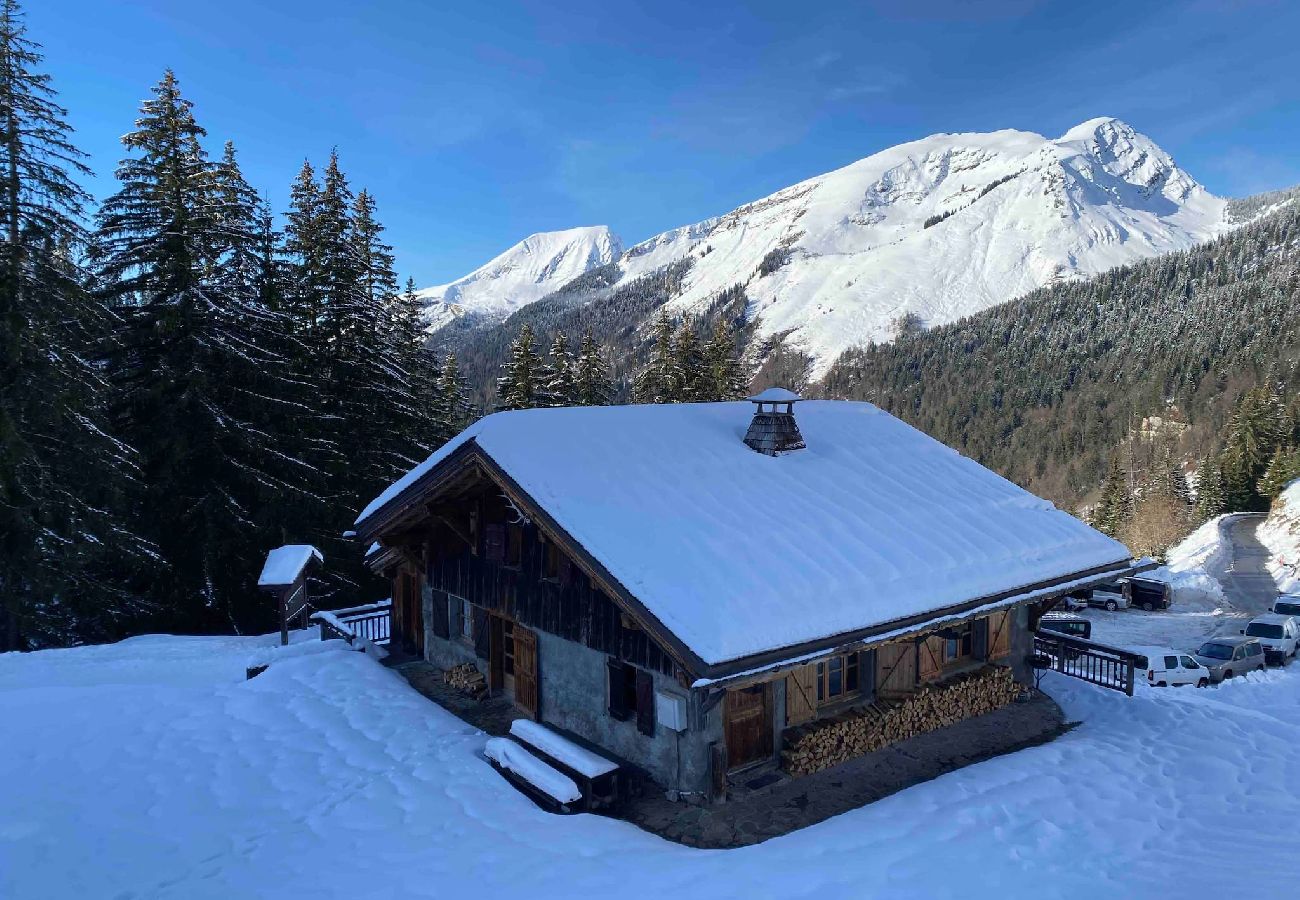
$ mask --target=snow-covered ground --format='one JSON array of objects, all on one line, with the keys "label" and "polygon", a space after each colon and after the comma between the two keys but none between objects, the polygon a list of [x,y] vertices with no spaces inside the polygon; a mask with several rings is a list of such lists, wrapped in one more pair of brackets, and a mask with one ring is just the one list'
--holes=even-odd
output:
[{"label": "snow-covered ground", "polygon": [[1269,570],[1281,592],[1300,592],[1300,478],[1288,485],[1257,532],[1260,541],[1270,550]]},{"label": "snow-covered ground", "polygon": [[[728,851],[696,851],[658,839],[625,823],[591,816],[555,817],[539,811],[480,758],[486,738],[417,694],[398,675],[336,643],[300,642],[281,652],[271,638],[186,638],[153,636],[107,646],[0,656],[0,898],[161,897],[766,897],[886,896],[983,897],[1291,896],[1300,870],[1294,837],[1300,796],[1300,666],[1248,676],[1213,690],[1146,690],[1131,698],[1050,674],[1044,685],[1081,726],[1053,743],[968,767],[826,822],[754,847]],[[270,659],[270,670],[245,682],[245,664]]]}]

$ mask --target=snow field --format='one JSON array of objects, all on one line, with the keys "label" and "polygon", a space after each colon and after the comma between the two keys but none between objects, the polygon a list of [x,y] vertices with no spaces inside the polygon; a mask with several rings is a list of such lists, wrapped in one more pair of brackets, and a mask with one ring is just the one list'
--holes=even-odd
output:
[{"label": "snow field", "polygon": [[292,646],[259,677],[244,681],[246,662],[275,655],[267,638],[140,638],[109,646],[0,656],[0,717],[11,726],[0,748],[0,897],[122,897],[590,896],[710,898],[784,896],[1066,897],[1247,894],[1256,898],[1291,896],[1300,870],[1300,853],[1293,841],[1300,770],[1300,667],[1250,675],[1212,691],[1140,689],[1134,699],[1049,674],[1044,685],[1082,726],[1050,744],[972,766],[805,830],[751,848],[701,852],[666,842],[621,822],[587,815],[556,817],[542,812],[488,767],[481,754],[487,738],[418,695],[395,673],[333,641],[309,652]]},{"label": "snow field", "polygon": [[1274,505],[1269,515],[1257,530],[1258,539],[1269,549],[1271,558],[1269,568],[1280,592],[1300,592],[1300,479],[1290,483]]}]

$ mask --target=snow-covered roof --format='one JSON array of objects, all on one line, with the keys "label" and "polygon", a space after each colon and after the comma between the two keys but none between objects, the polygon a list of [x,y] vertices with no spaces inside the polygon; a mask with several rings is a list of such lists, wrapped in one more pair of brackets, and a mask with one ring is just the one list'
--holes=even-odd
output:
[{"label": "snow-covered roof", "polygon": [[758,394],[747,398],[751,402],[794,402],[803,400],[800,395],[787,389],[778,387],[769,387]]},{"label": "snow-covered roof", "polygon": [[475,423],[373,501],[357,520],[359,525],[467,442],[473,441],[665,627],[708,665],[721,663],[875,626],[1097,568],[1125,564],[1131,556],[1124,546],[868,403],[804,400],[796,416],[808,449],[775,458],[756,453],[741,443],[754,408],[747,402],[546,409],[497,413]]},{"label": "snow-covered roof", "polygon": [[323,563],[323,554],[312,545],[284,545],[269,552],[258,582],[259,587],[273,587],[286,586],[294,583],[313,559]]}]

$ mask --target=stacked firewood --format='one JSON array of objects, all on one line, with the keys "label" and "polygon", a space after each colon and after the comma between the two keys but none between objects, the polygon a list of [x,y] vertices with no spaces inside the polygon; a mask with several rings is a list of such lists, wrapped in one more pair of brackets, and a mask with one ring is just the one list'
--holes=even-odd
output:
[{"label": "stacked firewood", "polygon": [[940,685],[927,686],[891,705],[876,703],[856,708],[829,719],[818,720],[788,732],[783,753],[783,768],[792,775],[806,775],[838,764],[889,745],[1002,707],[1014,701],[1022,689],[1013,679],[1010,669],[998,665]]},{"label": "stacked firewood", "polygon": [[473,663],[464,663],[446,669],[443,674],[444,682],[460,692],[467,694],[475,699],[481,699],[488,691],[488,686],[484,676]]}]

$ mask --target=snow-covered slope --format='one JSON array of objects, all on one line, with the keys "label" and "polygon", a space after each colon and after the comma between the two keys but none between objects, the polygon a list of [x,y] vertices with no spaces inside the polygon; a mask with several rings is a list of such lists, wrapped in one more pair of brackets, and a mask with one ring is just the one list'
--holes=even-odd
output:
[{"label": "snow-covered slope", "polygon": [[[674,312],[688,315],[701,311],[718,291],[740,284],[746,287],[758,341],[777,335],[816,359],[813,375],[819,378],[843,350],[860,343],[891,340],[898,317],[911,312],[927,327],[952,321],[1058,280],[1095,274],[1120,264],[1191,246],[1228,230],[1227,200],[1211,195],[1151,140],[1117,119],[1101,118],[1082,123],[1055,140],[1023,131],[936,135],[888,149],[837,170],[792,186],[719,217],[667,231],[628,249],[618,260],[622,284],[688,257],[693,263],[681,292],[670,301]],[[483,305],[504,304],[503,287],[477,274],[471,277]],[[511,310],[526,296],[518,293]]]},{"label": "snow-covered slope", "polygon": [[591,226],[531,235],[468,275],[447,284],[428,288],[417,292],[428,304],[427,312],[430,328],[437,329],[463,316],[479,317],[486,322],[501,321],[517,309],[557,290],[568,282],[593,268],[613,262],[622,252],[621,240],[605,226]]},{"label": "snow-covered slope", "polygon": [[1257,530],[1258,539],[1268,548],[1270,555],[1268,565],[1280,592],[1300,592],[1300,478],[1289,484],[1274,503],[1268,516]]},{"label": "snow-covered slope", "polygon": [[[622,264],[628,279],[687,255],[697,256],[684,292],[672,304],[684,312],[702,305],[710,295],[733,284],[746,283],[752,314],[760,316],[759,338],[790,332],[789,344],[816,358],[817,375],[850,345],[892,338],[891,322],[904,313],[914,313],[928,326],[951,321],[1060,279],[1091,274],[1144,257],[1188,247],[1225,231],[1224,200],[1210,194],[1153,142],[1116,119],[1086,121],[1054,141],[1032,133],[1006,130],[988,134],[943,134],[888,149],[839,170],[795,185],[719,218],[666,233],[630,249]],[[766,277],[758,274],[766,256],[787,251],[789,261]]]},{"label": "snow-covered slope", "polygon": [[[0,898],[313,898],[400,897],[657,898],[846,897],[1009,898],[1291,896],[1296,882],[1297,748],[1300,744],[1300,665],[1253,674],[1207,690],[1139,689],[1132,698],[1047,672],[1043,685],[1080,726],[1048,744],[977,763],[816,825],[751,847],[708,852],[675,844],[603,815],[554,816],[541,810],[490,769],[482,757],[486,736],[412,690],[397,674],[360,654],[300,632],[288,649],[272,646],[279,638],[150,637],[107,646],[0,655],[0,784]],[[265,673],[245,681],[245,666],[269,662]],[[979,877],[935,877],[939,860],[946,871]]]}]

